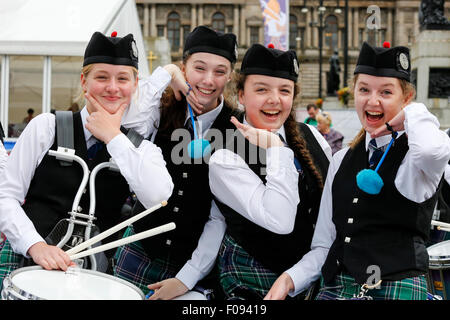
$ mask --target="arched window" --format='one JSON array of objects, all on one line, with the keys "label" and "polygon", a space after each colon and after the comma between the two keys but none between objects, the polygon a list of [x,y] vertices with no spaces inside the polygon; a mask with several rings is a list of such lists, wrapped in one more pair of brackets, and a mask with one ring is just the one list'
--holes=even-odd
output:
[{"label": "arched window", "polygon": [[180,46],[180,18],[179,14],[175,12],[172,12],[168,15],[167,32],[168,39],[171,45],[171,50],[174,51],[178,51],[178,50]]},{"label": "arched window", "polygon": [[215,31],[225,32],[225,16],[220,12],[216,12],[212,17],[212,29],[217,30]]},{"label": "arched window", "polygon": [[325,22],[325,30],[324,34],[325,38],[325,47],[331,50],[331,51],[338,50],[338,22],[337,17],[333,15],[330,15],[326,17]]},{"label": "arched window", "polygon": [[290,16],[289,23],[289,49],[294,49],[294,51],[297,47],[297,37],[299,37],[298,28],[298,19],[296,15],[291,14]]}]

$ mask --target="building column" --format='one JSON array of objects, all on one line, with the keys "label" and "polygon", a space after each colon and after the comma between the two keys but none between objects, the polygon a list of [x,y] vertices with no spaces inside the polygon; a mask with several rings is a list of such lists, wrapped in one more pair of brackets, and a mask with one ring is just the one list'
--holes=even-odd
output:
[{"label": "building column", "polygon": [[198,10],[198,25],[202,25],[204,24],[203,19],[203,4],[200,4]]},{"label": "building column", "polygon": [[355,48],[359,48],[359,7],[355,7],[357,8],[354,8],[354,16],[353,21],[354,25],[353,34],[353,44]]},{"label": "building column", "polygon": [[195,4],[192,4],[191,7],[191,30],[192,30],[197,26],[196,21],[197,23],[197,9]]},{"label": "building column", "polygon": [[404,24],[404,13],[398,8],[397,7],[395,14],[395,23],[396,29],[395,36],[393,40],[393,44],[391,46],[401,45],[400,38],[400,36],[405,36],[404,31],[403,22]]},{"label": "building column", "polygon": [[239,43],[241,46],[245,46],[246,42],[246,35],[247,31],[246,24],[246,17],[242,6],[240,6],[240,15],[239,13],[240,19],[240,36]]},{"label": "building column", "polygon": [[313,46],[314,48],[318,48],[319,45],[317,44],[319,43],[318,39],[319,35],[318,28],[320,24],[318,12],[318,10],[312,8],[310,9],[315,11],[312,13],[314,18],[314,21],[317,22],[317,27],[313,28]]},{"label": "building column", "polygon": [[152,37],[156,37],[157,35],[156,17],[156,6],[155,4],[151,4],[150,13],[150,36]]},{"label": "building column", "polygon": [[239,34],[239,5],[234,5],[233,12],[233,32],[237,37]]},{"label": "building column", "polygon": [[149,35],[149,24],[150,20],[149,15],[149,5],[147,4],[143,4],[144,8],[143,25],[143,35],[144,37],[148,37]]},{"label": "building column", "polygon": [[[348,15],[347,34],[347,39],[348,49],[352,48],[353,46],[353,36],[352,38],[353,30],[353,12],[352,8],[348,8]],[[345,23],[345,16],[344,18],[344,25]],[[345,26],[344,27],[345,29]]]},{"label": "building column", "polygon": [[311,21],[311,12],[309,9],[308,12],[306,14],[306,18],[305,37],[304,41],[306,49],[311,47],[311,29],[312,29],[310,25]]},{"label": "building column", "polygon": [[393,27],[393,20],[392,9],[390,8],[388,8],[387,17],[387,24],[386,41],[389,41],[387,42],[392,43]]}]

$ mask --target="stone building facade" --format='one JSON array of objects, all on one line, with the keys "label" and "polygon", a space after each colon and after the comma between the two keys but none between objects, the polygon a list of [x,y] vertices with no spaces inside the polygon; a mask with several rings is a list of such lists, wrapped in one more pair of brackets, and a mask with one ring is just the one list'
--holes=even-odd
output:
[{"label": "stone building facade", "polygon": [[[240,60],[246,49],[254,43],[264,43],[264,27],[259,0],[174,0],[136,0],[140,21],[145,38],[166,37],[170,43],[172,61],[177,61],[181,58],[185,35],[197,25],[207,25],[217,30],[236,33],[238,40]],[[322,60],[322,95],[326,100],[326,73],[329,69],[329,59],[334,50],[338,50],[341,68],[340,88],[344,86],[343,68],[345,23],[344,18],[344,0],[322,0],[324,11],[319,10],[320,0],[291,0],[289,13],[290,35],[290,48],[295,49],[301,64],[299,81],[301,89],[301,105],[315,101],[319,95],[319,33],[320,17],[322,17],[323,33]],[[388,40],[393,46],[398,45],[412,46],[419,31],[419,12],[420,0],[353,1],[348,0],[348,26],[347,30],[348,48],[347,86],[351,83],[352,75],[360,47],[363,41],[379,45]],[[445,7],[447,17],[450,10],[450,3],[448,0]],[[235,68],[239,68],[239,61]]]}]

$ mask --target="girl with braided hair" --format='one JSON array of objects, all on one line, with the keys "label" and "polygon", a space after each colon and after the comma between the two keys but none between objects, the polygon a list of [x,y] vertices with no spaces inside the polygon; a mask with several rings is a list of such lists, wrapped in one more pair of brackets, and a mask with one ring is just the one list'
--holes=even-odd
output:
[{"label": "girl with braided hair", "polygon": [[323,184],[331,154],[331,149],[319,132],[312,126],[297,122],[292,109],[294,99],[297,94],[298,63],[294,51],[282,51],[256,44],[247,51],[242,63],[240,73],[234,81],[239,101],[245,108],[245,117],[242,123],[232,116],[231,121],[237,128],[234,132],[233,139],[228,139],[225,148],[217,151],[210,157],[209,168],[210,187],[219,211],[213,220],[223,225],[222,232],[200,238],[199,247],[202,241],[212,243],[221,242],[217,260],[221,286],[227,299],[261,300],[266,296],[274,282],[309,251]]}]

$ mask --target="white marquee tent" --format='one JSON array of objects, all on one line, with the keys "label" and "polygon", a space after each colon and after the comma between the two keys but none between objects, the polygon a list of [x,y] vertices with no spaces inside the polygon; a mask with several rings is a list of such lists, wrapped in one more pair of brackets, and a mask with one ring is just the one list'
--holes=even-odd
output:
[{"label": "white marquee tent", "polygon": [[[85,48],[92,34],[96,31],[109,35],[113,31],[117,31],[120,37],[132,32],[138,45],[140,77],[148,75],[148,66],[135,0],[0,0],[0,55],[1,59],[0,96],[0,120],[4,125],[19,122],[17,117],[23,117],[26,110],[31,105],[37,108],[38,113],[58,109],[62,97],[76,91],[79,86],[79,75]],[[64,101],[65,107],[71,103]]]}]

